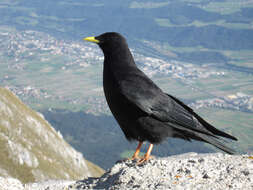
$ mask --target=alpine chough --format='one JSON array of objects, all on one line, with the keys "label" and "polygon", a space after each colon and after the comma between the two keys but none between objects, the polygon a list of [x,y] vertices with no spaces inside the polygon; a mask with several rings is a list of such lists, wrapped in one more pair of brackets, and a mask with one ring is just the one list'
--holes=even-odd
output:
[{"label": "alpine chough", "polygon": [[104,93],[108,104],[111,111],[128,140],[135,140],[139,141],[136,151],[132,157],[132,159],[138,158],[141,146],[144,141],[151,142],[146,154],[139,162],[141,163],[149,159],[154,144],[158,144],[168,137],[180,138],[189,141],[192,139],[209,143],[222,150],[230,154],[235,154],[234,150],[226,146],[218,140],[220,136],[236,140],[236,138],[228,134],[217,129],[207,122],[197,114],[189,107],[175,97],[164,92],[136,66],[134,59],[129,49],[125,38],[118,33],[112,32],[108,32],[95,37],[88,37],[83,39],[85,40],[97,43],[102,50],[104,54],[103,83]]}]

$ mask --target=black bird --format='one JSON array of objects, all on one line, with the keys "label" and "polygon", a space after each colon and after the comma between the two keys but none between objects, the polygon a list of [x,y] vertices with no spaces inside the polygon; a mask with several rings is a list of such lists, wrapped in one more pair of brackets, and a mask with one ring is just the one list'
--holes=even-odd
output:
[{"label": "black bird", "polygon": [[232,155],[236,152],[218,141],[220,136],[236,140],[236,138],[217,129],[203,119],[198,115],[189,107],[175,97],[164,92],[136,66],[135,62],[124,37],[118,33],[112,32],[108,32],[95,37],[88,37],[83,39],[85,40],[97,43],[104,53],[103,84],[104,92],[107,102],[111,111],[128,140],[135,140],[139,141],[136,151],[132,157],[133,159],[138,158],[141,146],[144,141],[149,141],[150,143],[148,150],[144,157],[139,161],[140,163],[148,160],[154,144],[158,144],[168,137],[180,138],[189,141],[192,139],[209,143],[222,150]]}]

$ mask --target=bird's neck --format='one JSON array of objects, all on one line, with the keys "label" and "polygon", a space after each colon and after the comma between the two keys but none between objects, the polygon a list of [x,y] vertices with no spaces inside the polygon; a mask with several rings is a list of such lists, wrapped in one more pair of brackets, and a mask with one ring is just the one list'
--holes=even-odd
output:
[{"label": "bird's neck", "polygon": [[127,68],[136,67],[136,65],[134,61],[133,57],[129,49],[123,50],[119,48],[120,49],[118,49],[112,53],[108,54],[105,54],[104,61],[104,67],[106,67],[115,68],[112,70],[122,70]]}]

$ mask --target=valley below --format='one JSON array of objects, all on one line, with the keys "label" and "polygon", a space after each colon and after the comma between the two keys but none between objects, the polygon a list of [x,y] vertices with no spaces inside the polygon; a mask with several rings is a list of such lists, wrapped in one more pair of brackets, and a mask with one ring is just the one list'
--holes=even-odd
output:
[{"label": "valley below", "polygon": [[[66,140],[89,160],[106,169],[110,167],[118,160],[130,156],[136,147],[136,143],[130,143],[125,140],[121,131],[111,114],[104,97],[102,83],[103,61],[103,55],[97,46],[83,42],[82,38],[87,36],[96,35],[108,31],[116,31],[125,35],[138,67],[146,73],[160,87],[166,92],[182,100],[213,125],[237,137],[239,142],[228,142],[228,145],[242,153],[253,153],[253,117],[253,27],[252,16],[253,2],[249,0],[230,0],[218,1],[188,0],[157,2],[115,1],[75,1],[62,0],[38,2],[32,1],[16,1],[4,0],[0,5],[0,14],[3,19],[0,22],[0,85],[11,90],[24,102],[37,111],[42,113],[45,117],[55,128],[61,132]],[[205,144],[196,142],[191,143],[175,139],[169,139],[154,150],[154,155],[165,156],[193,151],[198,153],[213,152],[217,150]]]}]

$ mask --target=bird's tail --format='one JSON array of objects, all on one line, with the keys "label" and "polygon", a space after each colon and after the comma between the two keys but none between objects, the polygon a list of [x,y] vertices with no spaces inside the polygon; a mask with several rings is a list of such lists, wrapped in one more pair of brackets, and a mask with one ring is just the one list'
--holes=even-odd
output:
[{"label": "bird's tail", "polygon": [[199,132],[198,136],[204,141],[211,144],[220,149],[229,154],[236,154],[236,151],[226,146],[221,142],[216,139],[215,137],[209,136],[205,134],[200,134]]}]

